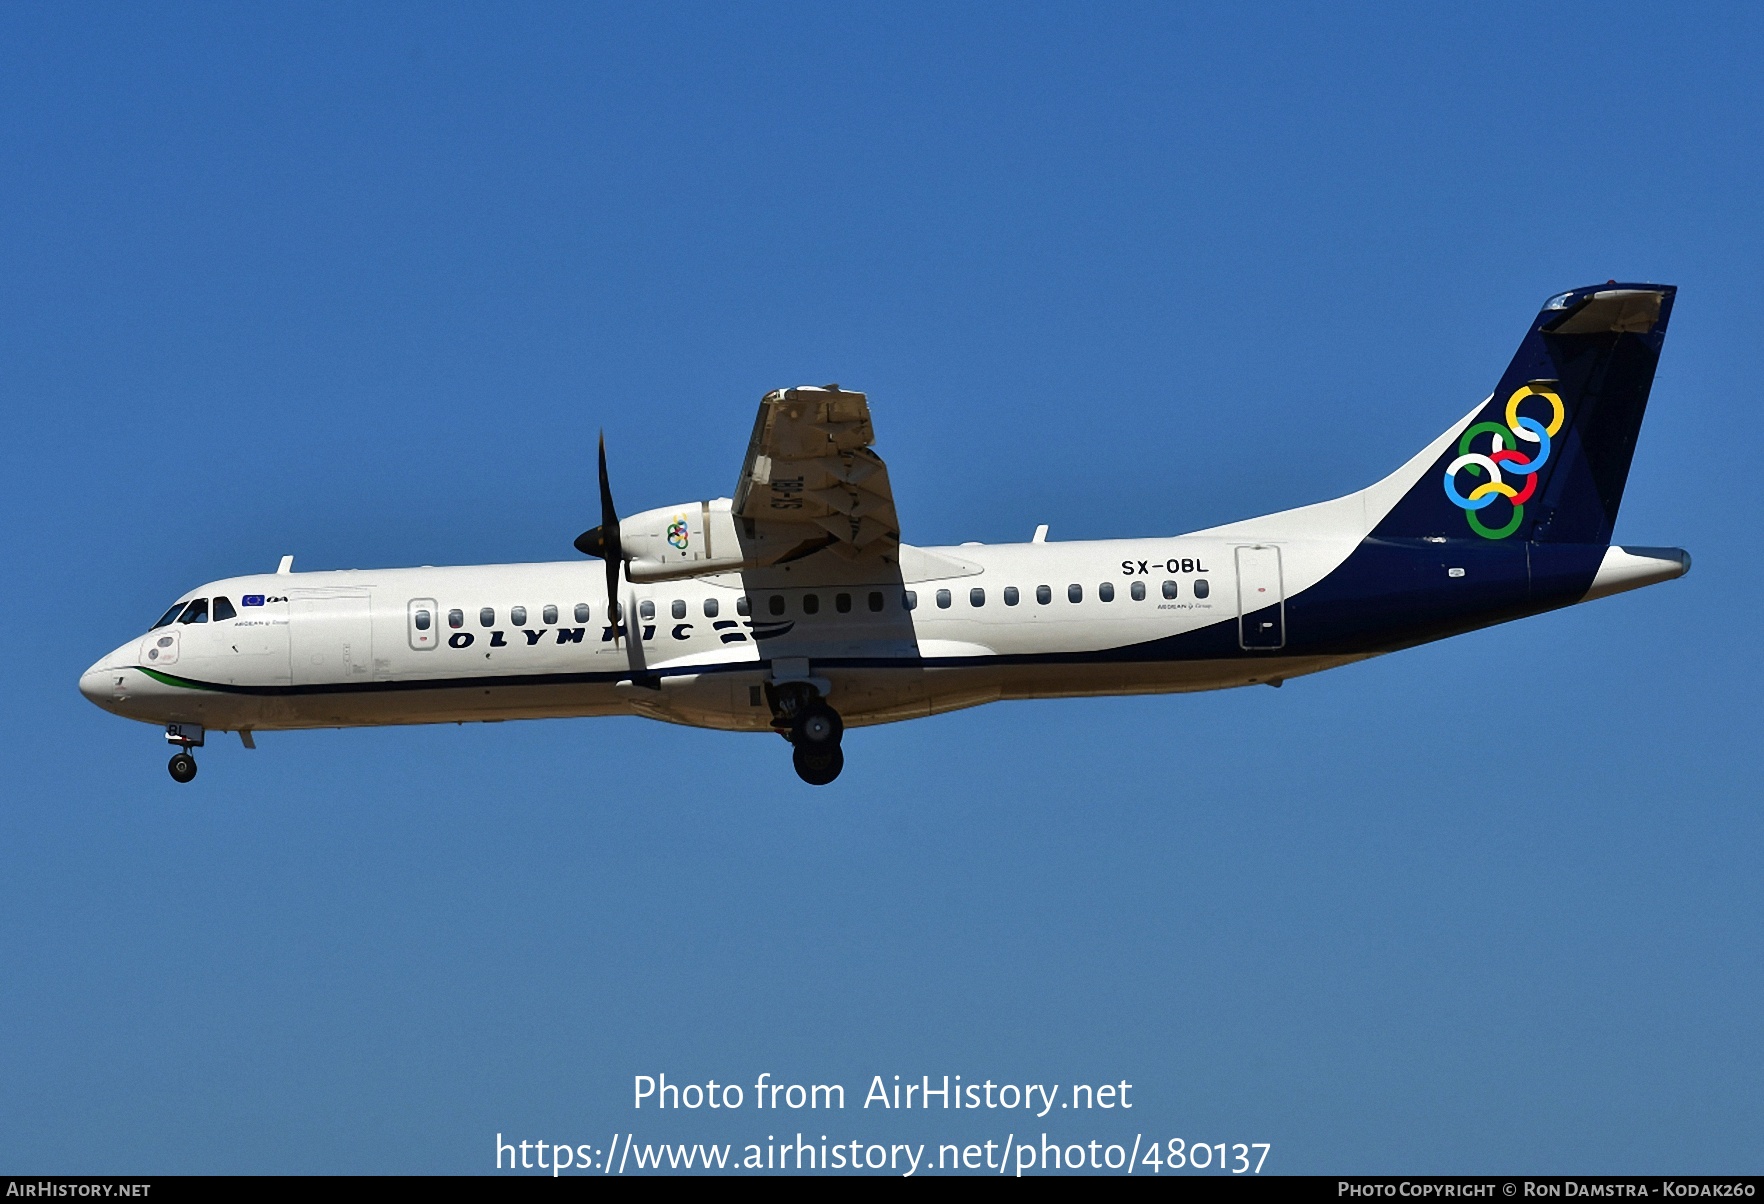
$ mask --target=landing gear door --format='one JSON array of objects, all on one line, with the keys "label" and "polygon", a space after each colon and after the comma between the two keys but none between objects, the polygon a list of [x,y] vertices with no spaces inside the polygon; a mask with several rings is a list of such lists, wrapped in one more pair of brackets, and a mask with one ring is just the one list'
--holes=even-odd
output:
[{"label": "landing gear door", "polygon": [[1255,545],[1236,547],[1236,562],[1240,624],[1240,644],[1245,650],[1266,651],[1278,650],[1285,645],[1284,610],[1280,553],[1276,546]]}]

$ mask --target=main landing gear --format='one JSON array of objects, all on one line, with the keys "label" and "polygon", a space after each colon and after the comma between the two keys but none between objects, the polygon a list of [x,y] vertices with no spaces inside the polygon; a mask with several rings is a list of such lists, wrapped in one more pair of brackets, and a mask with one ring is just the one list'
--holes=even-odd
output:
[{"label": "main landing gear", "polygon": [[829,784],[839,776],[844,763],[841,747],[844,725],[838,713],[825,703],[819,693],[803,683],[788,683],[779,687],[767,687],[772,697],[774,716],[773,725],[793,746],[793,765],[800,778],[809,784],[819,786]]},{"label": "main landing gear", "polygon": [[165,732],[166,740],[179,748],[168,763],[168,770],[172,778],[181,785],[194,780],[198,770],[197,763],[189,750],[203,745],[205,741],[205,731],[202,725],[173,723],[168,725]]}]

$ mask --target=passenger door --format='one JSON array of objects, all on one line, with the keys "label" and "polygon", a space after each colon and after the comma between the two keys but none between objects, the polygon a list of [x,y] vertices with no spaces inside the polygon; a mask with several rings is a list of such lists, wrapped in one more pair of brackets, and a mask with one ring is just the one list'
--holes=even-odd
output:
[{"label": "passenger door", "polygon": [[436,602],[432,599],[412,599],[407,606],[407,631],[409,646],[414,650],[431,650],[438,646],[439,637],[438,633],[440,617]]},{"label": "passenger door", "polygon": [[1283,597],[1280,554],[1276,546],[1255,545],[1236,547],[1236,562],[1240,624],[1240,646],[1247,650],[1268,651],[1282,648],[1285,642]]}]

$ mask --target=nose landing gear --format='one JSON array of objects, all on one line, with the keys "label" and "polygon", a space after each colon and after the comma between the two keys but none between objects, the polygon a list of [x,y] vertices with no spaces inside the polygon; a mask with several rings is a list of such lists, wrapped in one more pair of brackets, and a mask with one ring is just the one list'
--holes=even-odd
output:
[{"label": "nose landing gear", "polygon": [[768,687],[772,697],[774,716],[773,725],[793,746],[793,766],[801,779],[812,786],[828,785],[839,776],[844,764],[842,749],[843,722],[837,712],[827,705],[819,693],[802,683],[789,683],[776,689]]},{"label": "nose landing gear", "polygon": [[193,780],[197,773],[197,764],[189,749],[203,746],[206,732],[201,724],[174,723],[167,726],[165,734],[167,742],[179,747],[179,751],[172,756],[168,764],[168,770],[172,778],[181,785]]},{"label": "nose landing gear", "polygon": [[187,752],[180,752],[172,756],[168,764],[168,769],[172,778],[181,784],[190,782],[196,776],[198,768],[195,759]]}]

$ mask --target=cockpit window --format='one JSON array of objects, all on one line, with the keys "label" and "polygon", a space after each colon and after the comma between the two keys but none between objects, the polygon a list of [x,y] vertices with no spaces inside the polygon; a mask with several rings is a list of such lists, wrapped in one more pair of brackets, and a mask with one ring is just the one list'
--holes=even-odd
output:
[{"label": "cockpit window", "polygon": [[190,602],[178,620],[179,624],[205,623],[208,621],[208,599],[200,598]]},{"label": "cockpit window", "polygon": [[236,612],[229,599],[224,596],[216,596],[213,601],[213,619],[217,622],[236,618]]},{"label": "cockpit window", "polygon": [[150,629],[157,629],[171,624],[183,610],[188,603],[180,601],[169,608]]}]

